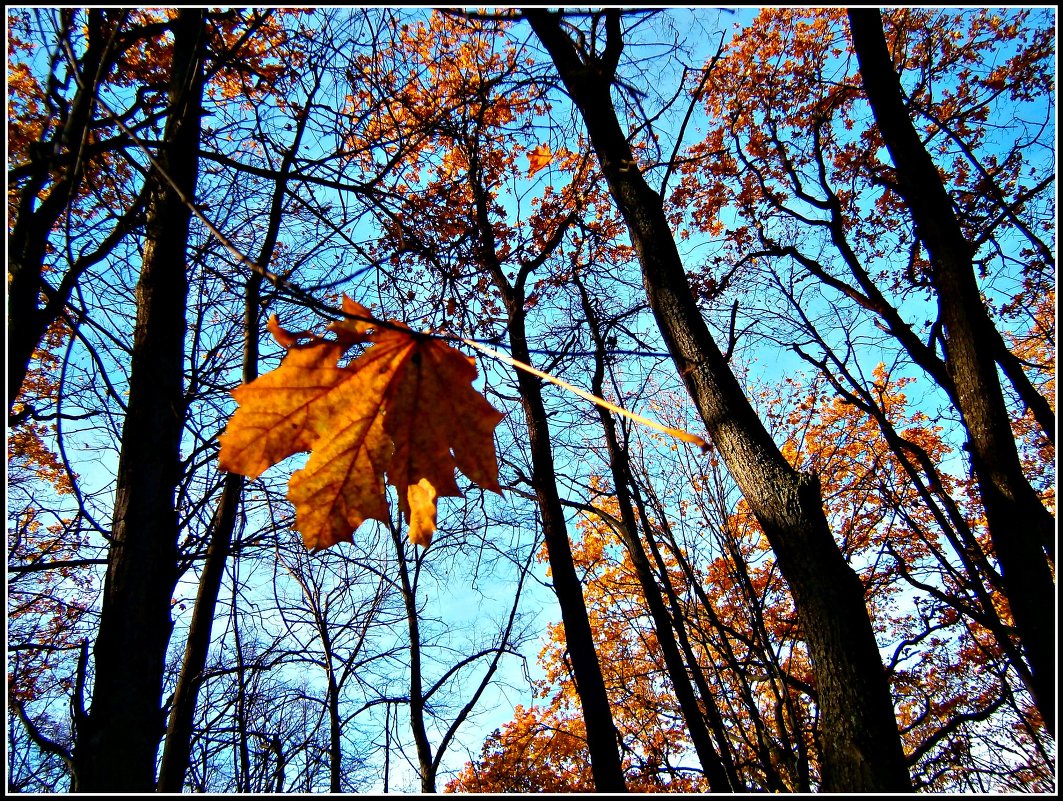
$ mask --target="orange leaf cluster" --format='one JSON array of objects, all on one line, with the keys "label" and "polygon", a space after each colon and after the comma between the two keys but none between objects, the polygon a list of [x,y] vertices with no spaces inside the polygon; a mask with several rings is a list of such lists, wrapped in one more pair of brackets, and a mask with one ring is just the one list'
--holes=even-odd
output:
[{"label": "orange leaf cluster", "polygon": [[[296,507],[297,525],[308,548],[319,550],[347,540],[366,519],[388,521],[384,479],[396,488],[400,507],[408,523],[411,543],[427,547],[436,528],[436,498],[461,495],[454,476],[455,467],[482,488],[499,491],[493,431],[503,416],[471,387],[477,373],[473,360],[439,340],[414,333],[400,323],[370,331],[369,311],[345,296],[342,308],[355,318],[332,324],[337,340],[311,336],[307,344],[296,344],[301,334],[286,332],[272,317],[269,328],[289,352],[279,368],[231,392],[240,405],[221,437],[220,468],[253,478],[296,451],[312,451],[308,462],[290,479],[288,497]],[[352,345],[367,342],[371,345],[347,366],[338,366],[339,357]]]}]

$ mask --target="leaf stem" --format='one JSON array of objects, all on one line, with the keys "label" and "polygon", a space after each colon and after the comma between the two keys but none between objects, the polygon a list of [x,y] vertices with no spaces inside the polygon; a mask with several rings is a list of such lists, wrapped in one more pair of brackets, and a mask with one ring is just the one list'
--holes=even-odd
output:
[{"label": "leaf stem", "polygon": [[671,428],[639,414],[623,408],[554,376],[539,370],[506,354],[466,338],[461,338],[460,341],[487,355],[525,371],[572,392],[598,405],[632,420],[660,431],[680,440],[697,445],[704,454],[709,450],[709,443],[701,437],[681,429]]}]

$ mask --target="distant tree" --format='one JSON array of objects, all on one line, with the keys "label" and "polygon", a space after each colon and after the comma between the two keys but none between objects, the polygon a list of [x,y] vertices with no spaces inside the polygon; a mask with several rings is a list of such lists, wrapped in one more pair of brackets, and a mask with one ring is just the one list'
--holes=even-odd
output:
[{"label": "distant tree", "polygon": [[792,592],[810,643],[817,679],[820,708],[827,721],[822,746],[825,790],[896,790],[910,787],[884,673],[858,581],[835,545],[823,513],[821,497],[815,477],[797,474],[786,462],[757,417],[700,315],[660,197],[646,182],[613,107],[611,89],[624,45],[622,20],[618,12],[606,12],[590,22],[605,38],[600,50],[583,48],[564,30],[561,16],[530,8],[523,12],[549,53],[584,122],[611,192],[627,223],[640,261],[648,298],[669,348],[711,437],[735,477],[771,543]]},{"label": "distant tree", "polygon": [[[968,432],[970,455],[1004,587],[1031,671],[1031,689],[1049,733],[1055,732],[1055,590],[1051,564],[1044,551],[1054,552],[1055,521],[1023,473],[997,369],[998,360],[1008,369],[1011,356],[983,303],[975,267],[975,246],[963,230],[938,169],[913,124],[889,52],[878,10],[850,10],[849,20],[863,84],[882,137],[896,168],[896,190],[910,210],[919,239],[928,252],[930,263],[926,276],[937,296],[941,314],[943,348],[947,354],[946,367],[956,389],[956,403]],[[1016,385],[1028,389],[1029,405],[1035,413],[1047,405],[1026,381]],[[1054,438],[1054,415],[1042,425],[1050,438]]]}]

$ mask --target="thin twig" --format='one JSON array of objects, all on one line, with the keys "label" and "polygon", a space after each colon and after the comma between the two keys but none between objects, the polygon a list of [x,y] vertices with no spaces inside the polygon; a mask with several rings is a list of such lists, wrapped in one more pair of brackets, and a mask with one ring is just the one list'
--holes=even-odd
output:
[{"label": "thin twig", "polygon": [[631,411],[623,408],[552,375],[470,339],[462,338],[460,341],[493,358],[505,362],[576,394],[602,407],[642,424],[660,431],[683,441],[697,445],[704,454],[710,447],[707,441],[701,437],[681,429],[669,427]]},{"label": "thin twig", "polygon": [[[114,117],[115,124],[142,150],[154,169],[176,195],[204,225],[225,249],[242,265],[260,274],[275,286],[286,290],[313,308],[395,330],[410,331],[405,326],[366,316],[356,315],[327,306],[299,287],[278,274],[272,272],[243,253],[208,219],[182,190],[146,146],[121,120],[118,116],[101,97],[97,96],[97,102]],[[460,341],[493,358],[505,362],[568,390],[609,410],[686,442],[697,445],[703,453],[709,451],[709,444],[701,437],[683,430],[669,427],[613,404],[560,379],[468,338],[430,334],[421,335]]]}]

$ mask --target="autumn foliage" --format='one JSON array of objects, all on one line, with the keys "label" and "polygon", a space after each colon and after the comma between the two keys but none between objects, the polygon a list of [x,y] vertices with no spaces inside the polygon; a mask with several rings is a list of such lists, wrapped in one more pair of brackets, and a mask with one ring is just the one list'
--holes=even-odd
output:
[{"label": "autumn foliage", "polygon": [[[126,739],[138,757],[109,748],[112,766],[136,761],[136,791],[275,793],[410,790],[482,793],[647,792],[810,793],[835,788],[878,759],[919,792],[1050,792],[1057,788],[1053,681],[1015,588],[1017,535],[1032,539],[1041,598],[1055,587],[1055,540],[990,509],[997,464],[973,446],[980,432],[962,367],[934,232],[921,223],[866,86],[851,16],[846,8],[682,9],[476,9],[39,9],[8,11],[8,746],[10,791],[78,790],[78,771],[111,781],[93,748]],[[981,335],[975,350],[1000,397],[995,456],[1008,455],[1007,489],[1051,525],[1056,511],[1056,19],[1051,9],[896,8],[881,10],[882,34],[910,127],[941,181]],[[846,733],[842,657],[860,652],[873,677],[893,754],[845,752],[866,730]],[[699,335],[660,324],[678,308],[702,326],[715,351],[691,344]],[[137,524],[124,510],[136,494],[166,525]],[[732,390],[750,415],[714,415],[712,402]],[[160,256],[172,283],[152,286],[141,273]],[[99,633],[118,624],[135,645],[116,647]],[[144,444],[165,427],[172,434],[165,454]],[[175,237],[174,208],[191,222]],[[161,329],[170,346],[144,349]],[[172,134],[185,113],[193,136]],[[203,80],[181,81],[179,60]],[[145,603],[120,601],[134,584]]]}]

